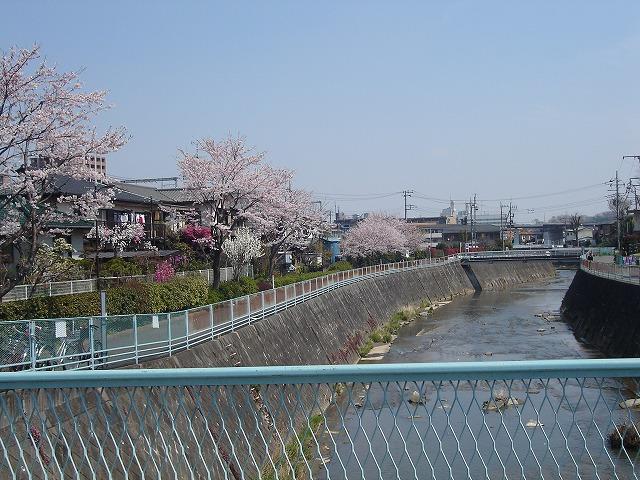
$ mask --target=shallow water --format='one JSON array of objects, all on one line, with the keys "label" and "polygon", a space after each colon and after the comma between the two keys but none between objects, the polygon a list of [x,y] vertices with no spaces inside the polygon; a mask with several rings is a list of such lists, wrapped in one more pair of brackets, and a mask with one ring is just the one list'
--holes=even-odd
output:
[{"label": "shallow water", "polygon": [[[374,383],[367,386],[349,385],[348,394],[327,411],[328,427],[335,435],[325,432],[322,441],[331,448],[330,460],[317,476],[323,478],[635,478],[638,452],[612,451],[606,437],[616,423],[635,418],[638,414],[614,406],[630,394],[616,379],[555,379],[502,382],[456,382]],[[547,281],[518,287],[508,291],[486,292],[458,298],[402,329],[381,363],[439,362],[595,358],[598,352],[577,340],[567,325],[558,316],[551,322],[535,314],[556,313],[576,271],[558,270],[555,277]],[[497,411],[483,411],[482,404],[505,394],[521,401],[522,405]],[[408,403],[412,390],[418,390],[425,400],[419,405]],[[532,419],[540,424],[531,428],[525,427]]]}]

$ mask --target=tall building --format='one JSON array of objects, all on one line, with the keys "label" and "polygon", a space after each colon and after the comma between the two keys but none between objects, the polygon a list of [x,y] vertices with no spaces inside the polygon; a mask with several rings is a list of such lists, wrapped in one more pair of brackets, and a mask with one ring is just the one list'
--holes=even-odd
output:
[{"label": "tall building", "polygon": [[457,222],[457,212],[455,208],[455,205],[453,200],[450,201],[450,206],[442,210],[441,215],[442,218],[443,216],[446,220],[445,223],[448,224],[456,224]]},{"label": "tall building", "polygon": [[[97,155],[88,155],[84,159],[78,158],[73,161],[77,163],[82,164],[88,169],[97,171],[99,173],[106,175],[107,167],[107,160],[105,156]],[[31,167],[40,168],[50,164],[47,157],[41,156],[31,157],[30,159]]]}]

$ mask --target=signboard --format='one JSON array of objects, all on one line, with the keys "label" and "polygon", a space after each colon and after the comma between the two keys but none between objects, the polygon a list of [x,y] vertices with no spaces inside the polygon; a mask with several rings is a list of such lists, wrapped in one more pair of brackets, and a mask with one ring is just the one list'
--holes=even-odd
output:
[{"label": "signboard", "polygon": [[55,323],[55,334],[56,338],[66,338],[67,336],[66,321],[64,320],[56,320]]}]

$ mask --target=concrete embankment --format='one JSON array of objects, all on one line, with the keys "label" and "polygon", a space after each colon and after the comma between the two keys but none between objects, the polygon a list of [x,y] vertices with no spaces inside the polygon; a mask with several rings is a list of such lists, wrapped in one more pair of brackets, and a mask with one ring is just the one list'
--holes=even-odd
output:
[{"label": "concrete embankment", "polygon": [[563,300],[561,309],[564,319],[572,326],[576,337],[598,348],[599,351],[608,357],[640,357],[640,286],[601,277],[579,270],[576,274]]},{"label": "concrete embankment", "polygon": [[[464,267],[472,282],[483,290],[496,290],[507,289],[515,284],[519,284],[551,277],[555,271],[553,264],[549,261],[529,260],[515,262],[511,261],[477,262],[472,262],[464,266]],[[473,279],[475,277],[477,284]]]},{"label": "concrete embankment", "polygon": [[[146,415],[133,415],[130,420],[113,417],[108,430],[100,423],[91,425],[97,439],[103,439],[101,452],[96,441],[88,442],[88,453],[96,458],[109,457],[116,451],[127,467],[128,478],[142,478],[144,469],[139,466],[152,463],[160,475],[206,477],[205,465],[219,477],[238,478],[238,464],[252,478],[258,478],[268,456],[278,458],[296,433],[306,426],[308,418],[326,406],[333,392],[328,385],[302,387],[263,387],[207,388],[197,387],[199,402],[189,389],[181,388],[123,392],[112,400],[124,405],[133,403],[141,411],[149,407],[175,408],[176,419]],[[358,359],[358,348],[372,330],[385,322],[403,306],[427,300],[434,302],[472,293],[476,290],[462,266],[457,262],[373,278],[334,290],[232,333],[169,357],[144,363],[141,368],[170,368],[351,363]],[[480,263],[471,265],[483,289],[501,288],[552,275],[554,271],[550,263],[512,261],[485,265]],[[87,423],[86,412],[96,411],[95,406],[90,402],[69,415],[69,423],[83,424]],[[123,438],[124,422],[130,432],[148,432],[132,443],[112,444],[112,439]],[[193,464],[185,465],[179,451],[200,452],[193,456]],[[76,452],[64,450],[59,456],[74,456]],[[178,438],[194,440],[188,444],[178,444]],[[187,419],[186,411],[199,413]],[[42,398],[42,408],[46,411],[47,399]],[[57,425],[54,418],[48,424]],[[28,444],[26,437],[21,443]],[[204,443],[206,448],[197,448]]]}]

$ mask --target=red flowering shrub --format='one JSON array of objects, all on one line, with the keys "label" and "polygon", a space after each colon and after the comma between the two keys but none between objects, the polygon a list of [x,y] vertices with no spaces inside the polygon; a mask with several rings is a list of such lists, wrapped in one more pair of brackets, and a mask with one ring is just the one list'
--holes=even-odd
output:
[{"label": "red flowering shrub", "polygon": [[155,270],[154,277],[155,281],[160,283],[165,282],[174,277],[175,271],[171,261],[167,260],[168,261],[163,261],[157,264]]}]

